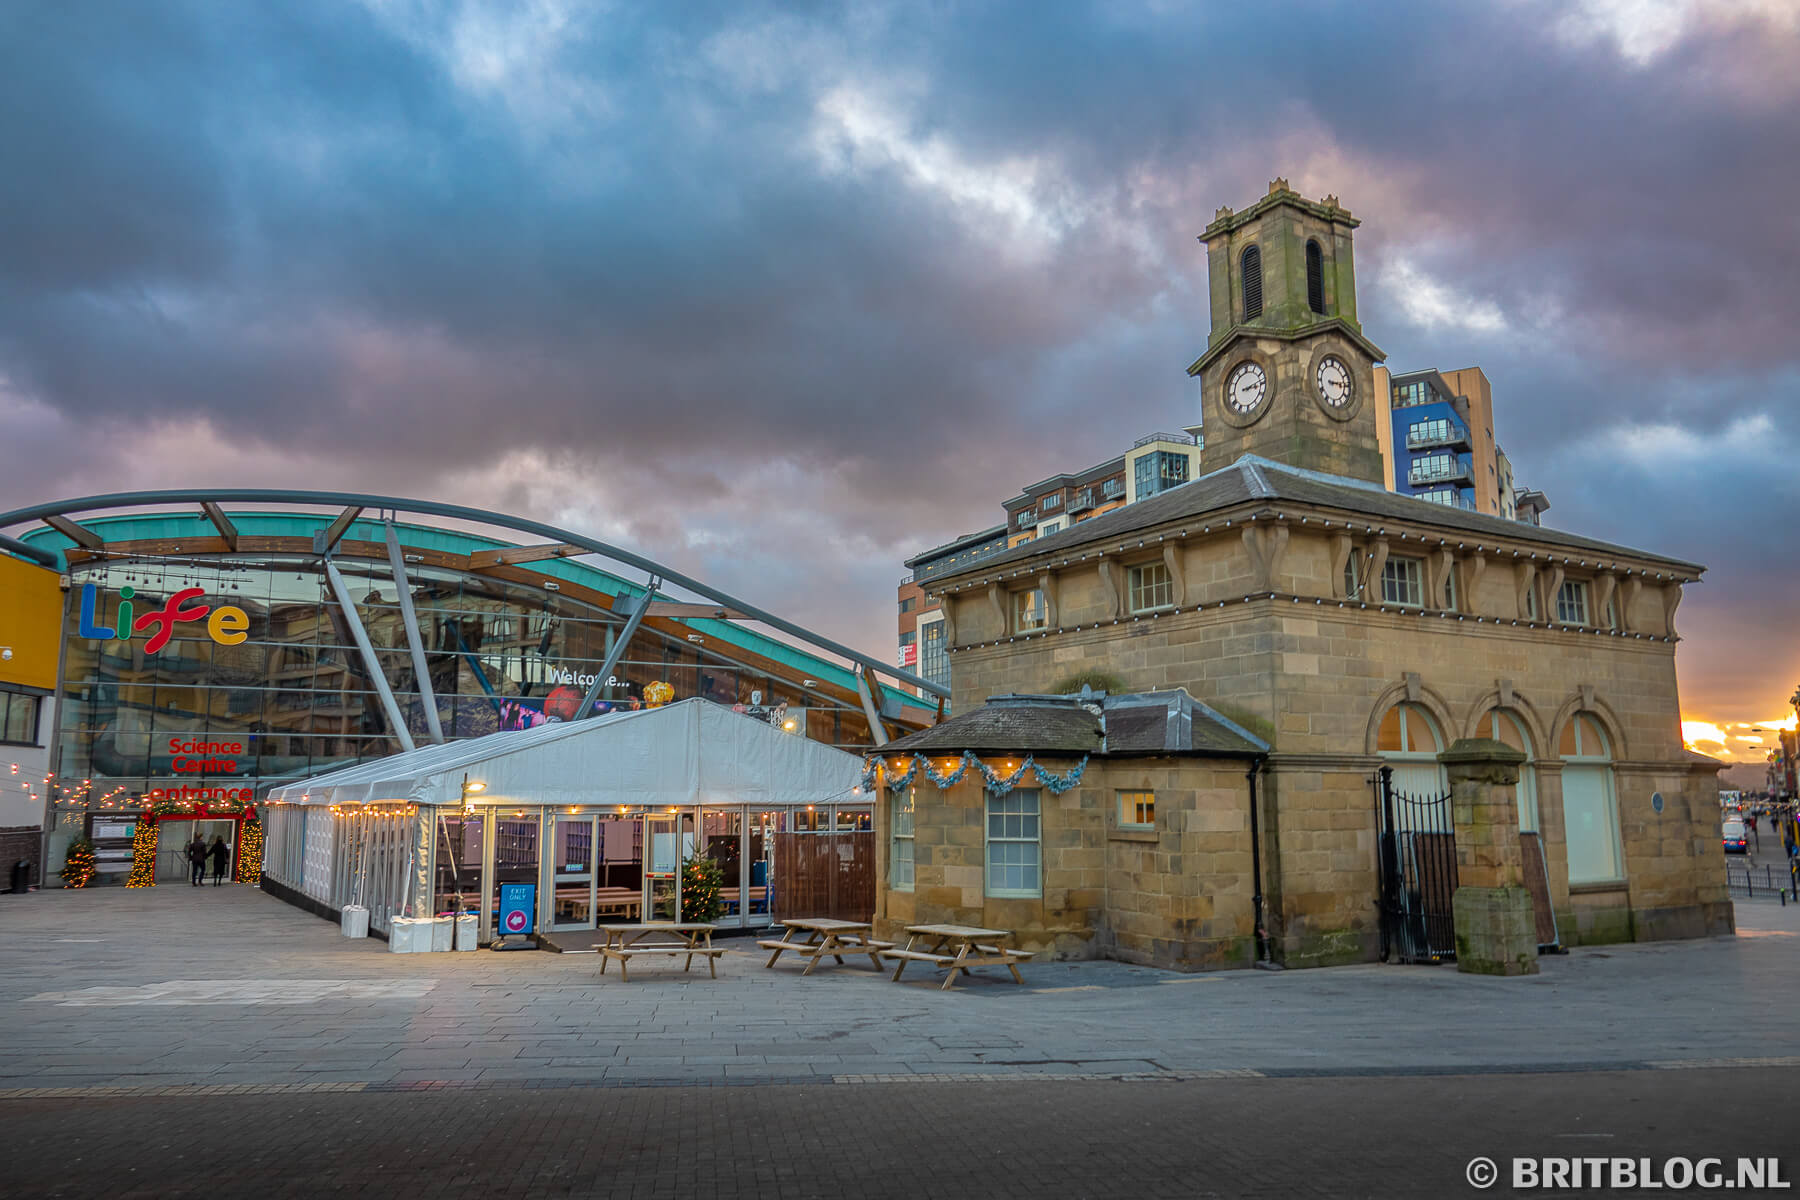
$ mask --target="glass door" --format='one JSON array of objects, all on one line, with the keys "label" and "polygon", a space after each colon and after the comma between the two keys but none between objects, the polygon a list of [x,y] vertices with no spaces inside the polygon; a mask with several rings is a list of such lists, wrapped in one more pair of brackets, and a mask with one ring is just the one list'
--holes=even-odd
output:
[{"label": "glass door", "polygon": [[594,816],[556,815],[553,838],[551,929],[592,929],[596,927],[597,842]]},{"label": "glass door", "polygon": [[704,810],[701,817],[701,854],[717,863],[720,873],[720,910],[717,921],[724,926],[740,926],[744,924],[744,894],[742,848],[742,832],[743,814],[740,808]]},{"label": "glass door", "polygon": [[648,921],[678,921],[680,917],[680,876],[682,861],[694,853],[694,826],[692,813],[646,815],[644,819],[645,844],[643,895],[643,920]]}]

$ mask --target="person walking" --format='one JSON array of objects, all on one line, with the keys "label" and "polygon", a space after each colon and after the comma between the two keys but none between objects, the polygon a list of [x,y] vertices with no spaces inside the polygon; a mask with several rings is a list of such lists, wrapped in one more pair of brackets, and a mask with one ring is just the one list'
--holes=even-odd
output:
[{"label": "person walking", "polygon": [[187,845],[187,855],[190,865],[190,881],[192,886],[203,886],[207,859],[207,847],[202,835],[197,830],[194,839]]},{"label": "person walking", "polygon": [[213,869],[213,885],[221,887],[230,856],[230,851],[222,835],[217,835],[210,851]]}]

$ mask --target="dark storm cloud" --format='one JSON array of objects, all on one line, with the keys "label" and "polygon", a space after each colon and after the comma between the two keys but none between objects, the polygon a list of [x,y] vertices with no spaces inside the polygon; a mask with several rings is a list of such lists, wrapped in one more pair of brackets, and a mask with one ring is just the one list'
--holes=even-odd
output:
[{"label": "dark storm cloud", "polygon": [[[1598,473],[1580,448],[1619,424],[1668,424],[1729,455],[1731,422],[1763,416],[1766,445],[1800,446],[1794,390],[1796,108],[1794,29],[1698,18],[1648,57],[1567,29],[1569,7],[1505,0],[1490,5],[820,7],[432,5],[396,1],[366,5],[20,4],[0,8],[0,436],[15,447],[8,499],[92,489],[68,482],[80,468],[167,479],[118,449],[118,431],[157,422],[245,452],[179,466],[221,482],[253,462],[294,482],[383,480],[416,492],[509,487],[522,504],[616,521],[612,535],[713,566],[722,583],[872,645],[888,641],[888,593],[905,553],[996,519],[999,500],[1030,480],[1115,454],[1130,436],[1197,420],[1197,399],[1181,372],[1207,335],[1199,232],[1220,204],[1243,207],[1278,173],[1358,212],[1363,322],[1397,366],[1482,364],[1495,383],[1505,446],[1570,526],[1703,559],[1725,577],[1760,560],[1710,499],[1692,504],[1708,537],[1665,522],[1655,445]],[[1785,470],[1764,458],[1731,466],[1746,499],[1793,500]],[[1448,289],[1436,309],[1396,290],[1409,277]],[[805,593],[807,579],[840,581],[827,604]]]}]

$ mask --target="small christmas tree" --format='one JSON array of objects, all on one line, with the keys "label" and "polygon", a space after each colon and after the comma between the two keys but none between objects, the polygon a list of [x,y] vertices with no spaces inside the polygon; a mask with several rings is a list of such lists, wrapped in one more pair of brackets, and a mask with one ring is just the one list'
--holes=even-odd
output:
[{"label": "small christmas tree", "polygon": [[93,845],[86,837],[80,837],[69,846],[65,864],[60,874],[66,888],[84,888],[91,882],[97,871],[96,857]]},{"label": "small christmas tree", "polygon": [[717,860],[704,856],[693,856],[684,860],[681,884],[683,922],[713,922],[719,917],[722,906],[720,896],[722,880],[722,870]]},{"label": "small christmas tree", "polygon": [[241,824],[235,881],[241,883],[257,883],[261,873],[264,838],[260,818],[252,817]]}]

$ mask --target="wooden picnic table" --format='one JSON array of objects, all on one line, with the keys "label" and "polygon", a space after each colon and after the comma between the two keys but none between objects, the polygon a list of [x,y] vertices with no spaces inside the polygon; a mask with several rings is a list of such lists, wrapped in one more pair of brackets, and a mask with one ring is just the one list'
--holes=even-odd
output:
[{"label": "wooden picnic table", "polygon": [[966,974],[973,965],[1006,965],[1017,983],[1024,983],[1016,964],[1031,959],[1032,953],[1009,948],[1004,944],[1014,936],[1011,931],[945,924],[924,924],[905,927],[910,937],[905,949],[881,951],[883,957],[898,961],[892,979],[897,982],[909,961],[926,961],[949,969],[941,990],[948,990],[954,983],[959,972]]},{"label": "wooden picnic table", "polygon": [[[598,928],[607,934],[606,942],[597,948],[601,955],[601,974],[605,973],[607,959],[620,961],[621,978],[628,982],[628,963],[635,956],[645,954],[685,955],[684,972],[690,968],[694,956],[706,957],[712,979],[716,977],[716,959],[725,949],[712,947],[711,936],[716,926],[711,923],[645,922],[639,923],[602,924]],[[659,935],[667,940],[648,942],[644,939]]]},{"label": "wooden picnic table", "polygon": [[[867,955],[877,970],[883,969],[879,954],[884,950],[891,949],[894,943],[874,940],[870,936],[872,925],[866,922],[855,922],[825,918],[788,918],[779,923],[786,927],[781,938],[759,940],[758,946],[773,950],[765,968],[773,967],[783,952],[791,952],[810,960],[802,974],[808,976],[823,957],[833,957],[840,966],[844,963],[844,955]],[[795,940],[795,934],[807,934],[803,940]]]}]

